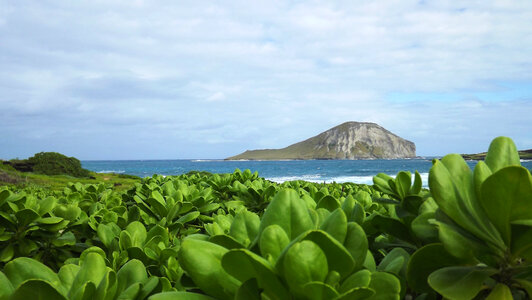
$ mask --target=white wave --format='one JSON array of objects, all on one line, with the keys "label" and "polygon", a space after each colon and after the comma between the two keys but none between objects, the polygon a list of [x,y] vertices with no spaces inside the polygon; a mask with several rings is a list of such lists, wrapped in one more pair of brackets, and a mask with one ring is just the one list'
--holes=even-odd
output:
[{"label": "white wave", "polygon": [[532,159],[520,159],[520,162],[532,162]]},{"label": "white wave", "polygon": [[[330,183],[334,182],[339,183],[352,182],[352,183],[373,185],[373,177],[378,174],[373,175],[355,176],[346,176],[328,177],[317,174],[305,174],[307,175],[295,176],[290,176],[270,177],[265,179],[275,182],[282,183],[288,181],[302,180],[305,181],[319,183]],[[428,187],[428,173],[420,173],[421,178],[423,187]],[[391,177],[395,176],[389,174]]]},{"label": "white wave", "polygon": [[223,161],[225,160],[217,159],[195,159],[193,160],[189,160],[192,162],[216,162]]},{"label": "white wave", "polygon": [[270,177],[265,179],[275,182],[280,183],[282,183],[287,181],[304,180],[302,181],[317,182],[323,182],[319,174],[314,174],[312,175],[291,176]]},{"label": "white wave", "polygon": [[102,170],[97,172],[98,173],[116,173],[118,174],[125,173],[125,170]]}]

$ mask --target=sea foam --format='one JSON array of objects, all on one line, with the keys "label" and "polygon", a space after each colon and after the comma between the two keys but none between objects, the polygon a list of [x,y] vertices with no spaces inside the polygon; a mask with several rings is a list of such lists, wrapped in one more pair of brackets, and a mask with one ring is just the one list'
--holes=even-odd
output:
[{"label": "sea foam", "polygon": [[[317,174],[305,174],[307,175],[295,176],[290,176],[270,177],[265,179],[275,182],[282,183],[288,181],[301,180],[310,182],[321,183],[330,183],[334,182],[341,183],[350,182],[360,184],[364,184],[373,185],[373,177],[378,174],[373,175],[363,176],[343,176],[329,177]],[[428,187],[428,173],[420,173],[421,178],[423,187]],[[389,176],[393,177],[396,175],[388,174]]]}]

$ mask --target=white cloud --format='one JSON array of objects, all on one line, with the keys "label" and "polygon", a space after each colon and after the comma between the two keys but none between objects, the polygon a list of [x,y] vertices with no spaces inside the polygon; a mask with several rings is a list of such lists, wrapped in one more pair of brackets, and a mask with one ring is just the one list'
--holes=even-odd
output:
[{"label": "white cloud", "polygon": [[[426,154],[454,150],[474,153],[481,144],[499,134],[513,135],[520,147],[532,147],[527,127],[532,105],[532,1],[373,1],[369,2],[313,1],[290,3],[282,1],[229,2],[165,1],[143,1],[11,2],[0,5],[0,97],[2,125],[0,135],[12,137],[9,147],[1,147],[0,156],[21,156],[23,151],[36,152],[42,150],[42,138],[56,139],[82,158],[117,158],[130,148],[130,157],[221,157],[256,147],[281,147],[348,120],[373,121],[417,143],[419,152]],[[100,155],[88,150],[92,140],[108,144],[110,151]],[[166,145],[155,152],[149,150],[162,144]],[[204,148],[201,141],[217,146]]]},{"label": "white cloud", "polygon": [[207,101],[218,101],[226,99],[226,97],[224,93],[220,92],[216,92],[207,98]]}]

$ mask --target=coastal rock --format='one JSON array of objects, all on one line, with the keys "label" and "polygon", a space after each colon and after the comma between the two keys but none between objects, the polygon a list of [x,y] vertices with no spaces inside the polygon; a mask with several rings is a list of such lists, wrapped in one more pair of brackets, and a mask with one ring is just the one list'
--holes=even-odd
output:
[{"label": "coastal rock", "polygon": [[416,152],[415,144],[394,134],[377,124],[365,122],[347,122],[328,130],[318,135],[303,141],[281,149],[249,150],[235,156],[227,158],[227,160],[265,160],[288,159],[383,159],[412,158],[416,156]]}]

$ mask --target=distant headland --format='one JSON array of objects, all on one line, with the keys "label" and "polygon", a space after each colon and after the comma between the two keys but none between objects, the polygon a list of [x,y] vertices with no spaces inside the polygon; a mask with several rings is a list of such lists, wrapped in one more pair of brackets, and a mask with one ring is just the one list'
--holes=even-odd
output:
[{"label": "distant headland", "polygon": [[[486,157],[487,152],[482,152],[484,153],[470,154],[462,154],[462,157],[467,160],[484,160]],[[529,150],[519,150],[518,153],[520,157],[520,159],[532,159],[532,149],[527,149]]]},{"label": "distant headland", "polygon": [[377,124],[365,122],[347,122],[330,129],[306,140],[291,145],[281,149],[248,150],[238,155],[227,158],[225,160],[267,160],[290,159],[300,160],[311,159],[388,159],[411,158],[416,157],[416,148],[415,144],[396,135]]}]

